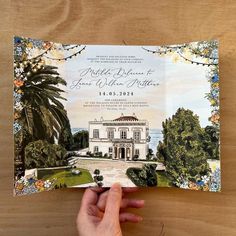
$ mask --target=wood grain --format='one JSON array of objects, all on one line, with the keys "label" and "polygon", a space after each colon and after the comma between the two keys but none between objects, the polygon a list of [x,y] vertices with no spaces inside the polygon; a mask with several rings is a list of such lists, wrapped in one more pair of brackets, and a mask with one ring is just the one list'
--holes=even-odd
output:
[{"label": "wood grain", "polygon": [[[30,196],[13,198],[12,193],[13,158],[12,119],[12,35],[19,35],[65,43],[98,44],[123,44],[123,40],[130,45],[155,45],[181,43],[200,40],[220,39],[221,114],[222,172],[223,188],[221,193],[210,193],[161,188],[157,189],[143,189],[133,196],[146,199],[146,207],[140,211],[144,218],[143,222],[137,225],[129,224],[123,226],[124,235],[169,235],[194,235],[198,236],[207,235],[236,235],[236,140],[236,63],[236,34],[235,1],[220,0],[216,1],[202,0],[197,1],[189,0],[151,0],[147,1],[139,0],[120,1],[108,0],[73,0],[10,1],[0,0],[1,5],[0,66],[0,130],[0,231],[0,235],[11,236],[77,235],[75,227],[75,219],[80,203],[83,191],[78,189],[53,191]],[[164,224],[163,233],[160,233]]]}]

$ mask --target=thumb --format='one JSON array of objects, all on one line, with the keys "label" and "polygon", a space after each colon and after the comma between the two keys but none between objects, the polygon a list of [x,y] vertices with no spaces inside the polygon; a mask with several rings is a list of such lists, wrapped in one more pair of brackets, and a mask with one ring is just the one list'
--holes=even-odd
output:
[{"label": "thumb", "polygon": [[105,210],[104,217],[103,219],[106,221],[113,221],[113,223],[119,222],[119,214],[121,202],[122,196],[122,192],[121,185],[118,183],[116,183],[112,185],[109,191],[107,198]]}]

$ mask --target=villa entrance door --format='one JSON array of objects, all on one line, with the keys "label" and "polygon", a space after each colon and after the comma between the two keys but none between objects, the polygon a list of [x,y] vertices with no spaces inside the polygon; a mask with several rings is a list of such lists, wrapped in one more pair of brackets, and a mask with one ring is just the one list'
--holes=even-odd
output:
[{"label": "villa entrance door", "polygon": [[125,159],[125,148],[120,148],[121,154],[120,158],[123,159]]}]

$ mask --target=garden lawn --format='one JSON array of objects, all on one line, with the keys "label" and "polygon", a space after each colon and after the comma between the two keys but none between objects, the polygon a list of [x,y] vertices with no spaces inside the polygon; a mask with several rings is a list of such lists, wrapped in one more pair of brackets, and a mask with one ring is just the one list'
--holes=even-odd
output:
[{"label": "garden lawn", "polygon": [[155,172],[157,173],[157,183],[158,181],[157,186],[160,187],[170,187],[172,186],[171,182],[168,178],[165,172],[166,171],[159,171]]},{"label": "garden lawn", "polygon": [[72,168],[75,170],[79,170],[81,173],[78,175],[71,173],[71,170],[73,169],[69,169],[65,168],[66,169],[60,169],[50,170],[44,169],[46,170],[39,170],[38,173],[38,179],[49,180],[56,178],[56,180],[55,185],[60,186],[60,184],[62,185],[66,184],[68,187],[71,186],[79,185],[93,182],[93,179],[89,171],[85,169],[79,168]]}]

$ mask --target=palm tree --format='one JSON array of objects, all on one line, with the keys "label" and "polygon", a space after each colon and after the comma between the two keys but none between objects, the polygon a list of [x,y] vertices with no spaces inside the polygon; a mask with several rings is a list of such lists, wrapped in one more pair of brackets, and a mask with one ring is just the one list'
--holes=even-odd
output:
[{"label": "palm tree", "polygon": [[61,85],[66,85],[66,81],[60,77],[58,72],[56,71],[57,67],[46,65],[42,66],[38,60],[34,63],[30,62],[25,63],[23,74],[28,77],[20,88],[23,95],[21,101],[23,105],[23,108],[19,117],[19,121],[22,127],[21,131],[15,135],[15,142],[18,146],[16,155],[19,155],[24,167],[24,149],[29,142],[40,140],[45,140],[48,142],[53,144],[63,129],[69,122],[66,111],[60,100],[67,100],[60,95],[65,91],[58,87]]},{"label": "palm tree", "polygon": [[61,129],[66,121],[68,120],[66,112],[63,105],[59,100],[67,100],[61,95],[64,91],[57,86],[60,85],[66,85],[66,81],[60,77],[58,72],[56,71],[57,67],[51,66],[45,66],[31,75],[29,75],[27,79],[22,88],[24,94],[22,100],[24,107],[21,114],[25,124],[24,127],[33,140],[44,139],[51,143],[54,143],[54,138],[58,138],[58,134],[60,133]]}]

